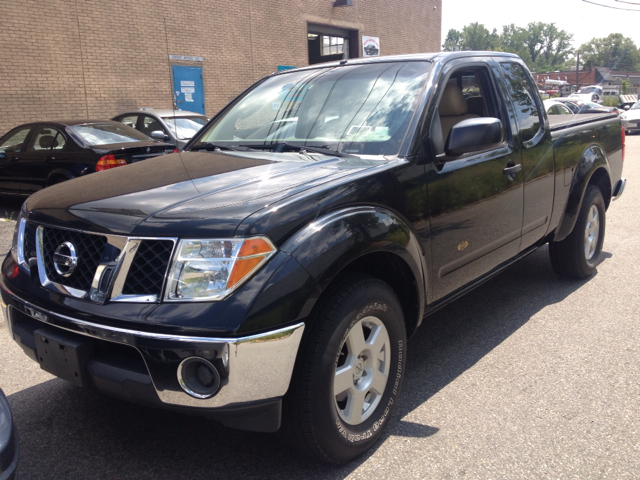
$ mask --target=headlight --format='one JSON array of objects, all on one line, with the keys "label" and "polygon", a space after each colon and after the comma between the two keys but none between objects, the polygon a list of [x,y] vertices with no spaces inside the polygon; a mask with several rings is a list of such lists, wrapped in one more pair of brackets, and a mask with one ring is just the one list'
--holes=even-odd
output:
[{"label": "headlight", "polygon": [[17,263],[22,266],[27,266],[24,256],[24,244],[26,224],[26,218],[25,220],[26,213],[25,204],[23,204],[17,219],[12,242],[11,251],[12,256]]},{"label": "headlight", "polygon": [[177,253],[171,267],[165,300],[172,301],[204,301],[221,300],[251,277],[277,251],[270,240],[265,237],[253,237],[244,239],[186,239],[180,241]]}]

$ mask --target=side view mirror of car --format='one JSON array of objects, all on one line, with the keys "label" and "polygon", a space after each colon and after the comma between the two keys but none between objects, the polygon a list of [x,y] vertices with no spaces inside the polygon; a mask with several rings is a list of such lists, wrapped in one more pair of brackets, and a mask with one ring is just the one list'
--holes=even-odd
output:
[{"label": "side view mirror of car", "polygon": [[163,132],[159,130],[151,132],[151,138],[161,140],[166,140],[170,137]]},{"label": "side view mirror of car", "polygon": [[483,149],[488,148],[501,142],[503,138],[503,127],[500,119],[494,118],[481,117],[464,120],[453,126],[448,137],[445,149],[447,155],[457,155]]},{"label": "side view mirror of car", "polygon": [[628,110],[630,109],[630,105],[624,105],[623,108],[624,110]]}]

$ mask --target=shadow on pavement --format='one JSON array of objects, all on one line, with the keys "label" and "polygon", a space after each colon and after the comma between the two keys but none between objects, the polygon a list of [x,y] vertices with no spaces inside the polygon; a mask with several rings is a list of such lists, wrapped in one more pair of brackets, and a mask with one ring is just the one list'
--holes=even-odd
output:
[{"label": "shadow on pavement", "polygon": [[336,467],[313,463],[286,447],[276,435],[236,431],[205,419],[141,407],[109,398],[91,390],[78,388],[59,380],[52,380],[9,396],[21,437],[21,458],[18,473],[21,478],[166,479],[209,478],[344,478],[378,451],[384,462],[384,441],[391,436],[427,438],[438,434],[438,428],[401,419],[420,406],[470,368],[546,306],[560,302],[586,282],[564,280],[553,274],[545,247],[515,265],[499,276],[428,318],[415,336],[409,341],[407,373],[399,406],[381,442],[364,456],[346,466]]}]

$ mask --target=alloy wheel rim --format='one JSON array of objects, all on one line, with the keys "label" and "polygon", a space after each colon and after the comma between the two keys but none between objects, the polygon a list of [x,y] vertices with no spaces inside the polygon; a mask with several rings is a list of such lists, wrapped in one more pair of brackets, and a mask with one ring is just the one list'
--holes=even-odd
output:
[{"label": "alloy wheel rim", "polygon": [[369,418],[379,404],[387,386],[390,367],[390,342],[388,332],[381,320],[376,317],[370,316],[361,319],[349,330],[341,346],[339,355],[334,374],[333,385],[334,404],[341,419],[346,423],[353,426],[361,424]]},{"label": "alloy wheel rim", "polygon": [[589,261],[594,257],[599,237],[599,213],[596,206],[592,204],[587,217],[587,221],[585,229],[585,258]]}]

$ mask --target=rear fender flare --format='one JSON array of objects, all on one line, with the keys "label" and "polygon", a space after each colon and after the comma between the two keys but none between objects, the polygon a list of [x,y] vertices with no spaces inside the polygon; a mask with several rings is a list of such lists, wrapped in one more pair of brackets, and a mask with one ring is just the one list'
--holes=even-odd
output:
[{"label": "rear fender flare", "polygon": [[395,254],[403,260],[412,272],[417,289],[416,293],[419,301],[419,322],[424,311],[426,300],[427,269],[420,241],[407,222],[394,212],[378,207],[352,207],[333,212],[316,220],[301,230],[282,245],[281,250],[295,258],[309,273],[316,281],[320,292],[324,291],[334,278],[352,262],[370,253],[385,252]]},{"label": "rear fender flare", "polygon": [[565,239],[572,231],[575,225],[587,187],[596,171],[603,169],[606,173],[607,178],[611,179],[609,164],[606,155],[600,146],[596,145],[591,145],[584,150],[578,163],[572,181],[567,201],[564,212],[557,229],[553,241],[560,241]]}]

